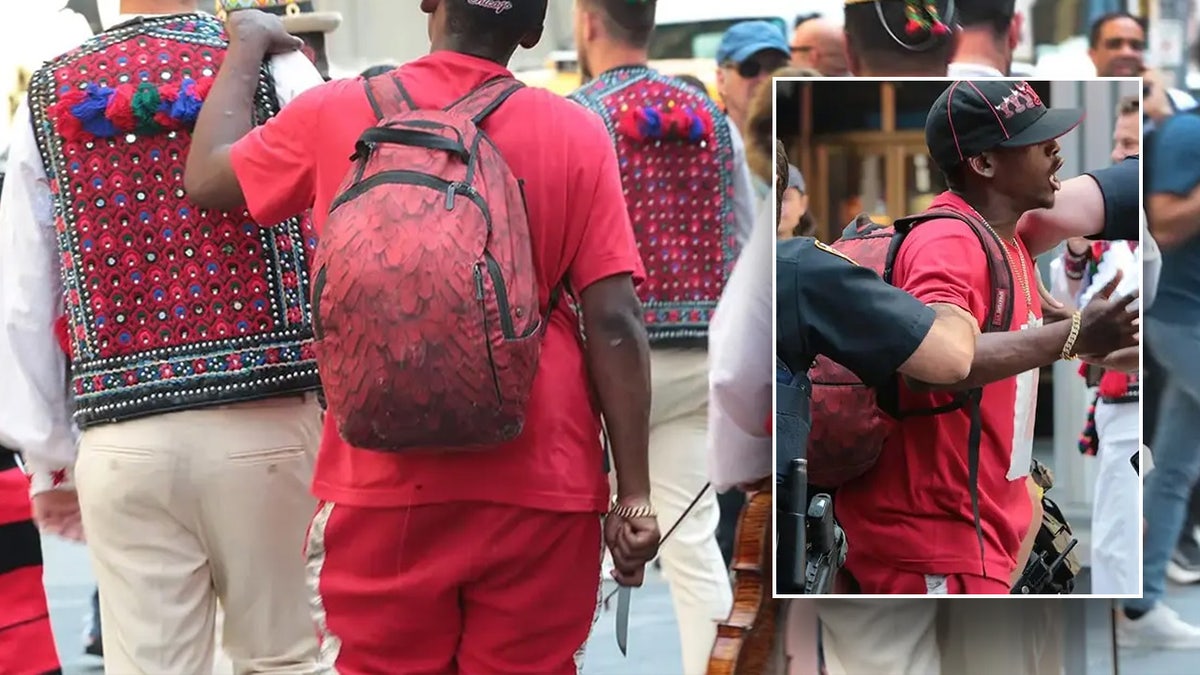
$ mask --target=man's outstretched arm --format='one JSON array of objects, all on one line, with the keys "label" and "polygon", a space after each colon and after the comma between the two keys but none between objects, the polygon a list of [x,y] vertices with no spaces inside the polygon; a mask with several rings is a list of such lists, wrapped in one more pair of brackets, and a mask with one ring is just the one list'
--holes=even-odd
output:
[{"label": "man's outstretched arm", "polygon": [[[927,306],[906,292],[887,283],[873,271],[838,256],[812,240],[791,240],[780,245],[777,263],[779,326],[800,324],[806,327],[805,337],[813,352],[826,356],[849,369],[866,383],[879,383],[898,373],[912,375],[947,384],[957,382],[967,376],[972,362],[978,328],[968,313],[958,308],[933,304]],[[804,319],[797,322],[783,312]]]},{"label": "man's outstretched arm", "polygon": [[1140,159],[1136,155],[1112,166],[1094,170],[1064,181],[1052,208],[1027,212],[1018,223],[1018,232],[1033,257],[1052,249],[1065,240],[1074,237],[1083,237],[1108,240],[1137,240],[1139,235],[1139,167]]},{"label": "man's outstretched arm", "polygon": [[1083,310],[1077,326],[1071,321],[1060,321],[1049,325],[1016,331],[984,333],[979,336],[969,376],[954,385],[935,385],[910,378],[909,385],[917,389],[968,390],[1012,377],[1024,372],[1052,364],[1060,359],[1074,333],[1073,353],[1096,353],[1105,354],[1138,344],[1137,331],[1138,308],[1128,309],[1136,294],[1114,298],[1110,297],[1122,278],[1118,275],[1105,288],[1098,292]]}]

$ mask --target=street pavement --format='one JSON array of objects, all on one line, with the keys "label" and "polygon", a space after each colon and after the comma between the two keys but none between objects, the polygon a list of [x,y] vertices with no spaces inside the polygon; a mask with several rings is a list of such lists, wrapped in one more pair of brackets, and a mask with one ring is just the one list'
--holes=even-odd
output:
[{"label": "street pavement", "polygon": [[[647,585],[633,593],[630,616],[628,658],[621,655],[615,640],[615,611],[604,612],[599,616],[586,652],[584,675],[675,675],[681,671],[677,629],[667,586],[657,571],[648,574]],[[82,654],[82,640],[94,582],[84,547],[48,537],[44,544],[46,556],[46,580],[56,638],[64,665],[64,675],[97,675],[100,671],[99,660]],[[1119,675],[1195,675],[1198,652],[1159,652],[1122,650]],[[1200,586],[1170,588],[1167,602],[1186,619],[1200,624]],[[1085,675],[1108,675],[1105,669],[1099,669],[1095,664],[1108,662],[1096,653]],[[1088,644],[1097,650],[1106,648],[1103,642],[1090,635]]]},{"label": "street pavement", "polygon": [[[679,642],[670,596],[665,582],[656,571],[648,575],[646,586],[632,594],[629,622],[629,657],[624,657],[617,648],[616,627],[613,610],[601,613],[589,642],[582,675],[675,675],[680,673]],[[82,546],[47,537],[43,545],[46,555],[46,580],[55,637],[64,666],[63,675],[99,675],[101,660],[83,655],[83,634],[94,585],[86,552]],[[1122,650],[1120,675],[1195,675],[1198,652],[1159,652]],[[1167,601],[1184,619],[1200,623],[1200,586],[1172,587]],[[1106,659],[1096,657],[1085,675],[1110,675],[1098,667],[1095,663],[1106,663]],[[1105,649],[1102,643],[1089,641],[1099,649]]]},{"label": "street pavement", "polygon": [[[600,614],[587,648],[583,675],[668,675],[682,671],[677,629],[666,584],[657,571],[649,571],[645,585],[632,593],[629,627],[628,658],[621,655],[615,639],[615,597],[611,604],[612,610]],[[55,636],[63,666],[63,675],[100,675],[101,660],[83,654],[83,639],[94,583],[85,547],[47,536],[43,544],[45,555],[45,576]],[[606,594],[613,587],[605,583]]]},{"label": "street pavement", "polygon": [[[1200,651],[1175,651],[1121,650],[1121,666],[1120,675],[1194,675],[1200,671],[1197,661],[1200,656]],[[1165,601],[1168,606],[1177,611],[1182,619],[1195,625],[1200,625],[1200,585],[1183,586],[1169,585]]]}]

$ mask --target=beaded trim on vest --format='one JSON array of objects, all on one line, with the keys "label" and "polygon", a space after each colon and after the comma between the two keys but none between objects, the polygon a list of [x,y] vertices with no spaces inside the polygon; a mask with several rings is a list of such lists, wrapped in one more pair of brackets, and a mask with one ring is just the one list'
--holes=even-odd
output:
[{"label": "beaded trim on vest", "polygon": [[[256,224],[246,212],[222,213],[203,210],[185,198],[183,173],[193,125],[204,95],[225,56],[227,43],[222,24],[210,15],[189,14],[139,19],[105,32],[46,64],[31,79],[29,97],[35,133],[53,194],[70,352],[75,421],[80,428],[152,414],[313,390],[320,385],[311,348],[312,325],[308,294],[310,257],[316,240],[309,218],[295,218],[268,228]],[[264,63],[254,102],[254,125],[260,125],[279,111],[270,71]]]},{"label": "beaded trim on vest", "polygon": [[652,342],[685,338],[706,338],[711,318],[737,254],[734,200],[734,154],[729,122],[714,102],[684,83],[641,66],[612,69],[570,95],[572,99],[601,116],[615,144],[629,213],[648,278],[639,288],[647,330]]}]

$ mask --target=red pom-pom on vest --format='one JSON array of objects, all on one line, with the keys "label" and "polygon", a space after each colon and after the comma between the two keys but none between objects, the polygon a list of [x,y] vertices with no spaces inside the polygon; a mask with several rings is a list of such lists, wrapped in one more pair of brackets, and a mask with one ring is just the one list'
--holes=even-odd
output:
[{"label": "red pom-pom on vest", "polygon": [[1102,377],[1099,384],[1099,391],[1100,395],[1106,398],[1118,398],[1128,393],[1130,377],[1126,373],[1115,371],[1106,371]]}]

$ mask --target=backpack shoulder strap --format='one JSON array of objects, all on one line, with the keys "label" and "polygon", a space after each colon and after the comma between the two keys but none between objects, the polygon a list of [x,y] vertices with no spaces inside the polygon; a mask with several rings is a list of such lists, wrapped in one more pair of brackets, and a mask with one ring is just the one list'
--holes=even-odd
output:
[{"label": "backpack shoulder strap", "polygon": [[513,94],[524,87],[523,83],[510,76],[500,76],[485,82],[446,107],[445,111],[452,111],[462,114],[471,118],[473,123],[478,126]]},{"label": "backpack shoulder strap", "polygon": [[408,111],[413,111],[418,109],[400,79],[397,69],[369,78],[363,78],[366,95],[377,121]]},{"label": "backpack shoulder strap", "polygon": [[[1009,331],[1013,312],[1011,301],[1014,283],[1004,245],[986,224],[971,215],[945,209],[937,209],[897,220],[894,224],[896,231],[888,256],[885,272],[890,273],[903,238],[916,226],[929,220],[951,218],[966,223],[979,240],[987,257],[992,289],[992,304],[985,332]],[[968,492],[972,509],[973,522],[980,554],[981,574],[986,575],[985,549],[980,516],[979,474],[982,422],[980,410],[983,388],[977,388],[955,395],[950,403],[931,410],[901,412],[901,415],[930,415],[966,407],[970,421],[967,441],[968,459]],[[891,397],[897,394],[887,392]]]},{"label": "backpack shoulder strap", "polygon": [[885,278],[890,284],[893,264],[904,236],[921,223],[936,219],[954,219],[966,223],[979,240],[987,257],[992,291],[992,304],[988,320],[984,328],[985,332],[1008,332],[1013,316],[1012,302],[1014,282],[1004,245],[985,223],[972,215],[946,209],[937,209],[899,219],[894,224],[897,234],[889,251],[885,269]]}]

